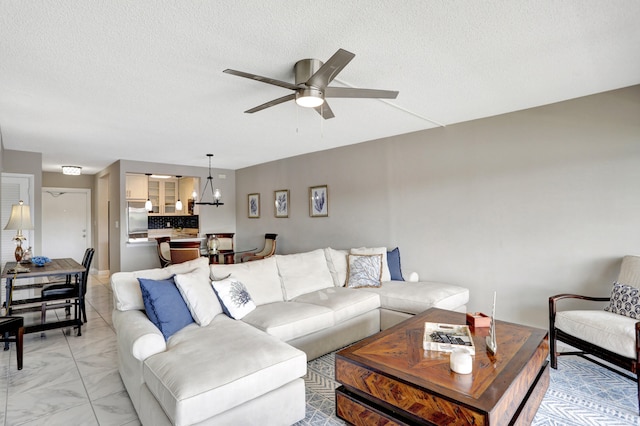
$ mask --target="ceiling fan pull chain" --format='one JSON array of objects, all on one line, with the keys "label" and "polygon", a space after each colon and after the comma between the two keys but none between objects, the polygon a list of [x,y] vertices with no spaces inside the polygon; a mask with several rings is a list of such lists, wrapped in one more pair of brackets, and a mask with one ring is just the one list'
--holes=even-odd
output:
[{"label": "ceiling fan pull chain", "polygon": [[319,108],[321,109],[320,118],[319,118],[321,126],[321,139],[324,139],[324,104]]}]

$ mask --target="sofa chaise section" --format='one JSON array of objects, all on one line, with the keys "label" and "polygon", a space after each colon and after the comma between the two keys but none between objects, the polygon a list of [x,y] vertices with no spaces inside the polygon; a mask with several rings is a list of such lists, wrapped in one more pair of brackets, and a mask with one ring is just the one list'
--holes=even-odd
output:
[{"label": "sofa chaise section", "polygon": [[[149,357],[143,365],[143,378],[149,389],[173,424],[180,425],[197,424],[264,395],[295,381],[304,382],[301,378],[306,372],[306,355],[276,338],[240,321],[236,321],[219,314],[208,326],[200,327],[196,324],[188,326],[169,340],[167,350]],[[289,398],[297,399],[299,407],[304,407],[304,392],[289,394]],[[304,411],[297,414],[304,416]]]}]

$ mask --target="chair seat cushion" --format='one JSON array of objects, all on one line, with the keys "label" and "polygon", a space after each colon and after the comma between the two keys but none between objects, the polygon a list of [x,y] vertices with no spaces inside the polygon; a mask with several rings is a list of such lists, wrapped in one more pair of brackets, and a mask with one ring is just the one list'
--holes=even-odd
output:
[{"label": "chair seat cushion", "polygon": [[23,327],[24,323],[23,317],[19,316],[9,316],[7,317],[0,317],[0,332],[5,332],[14,331],[18,329],[19,327]]},{"label": "chair seat cushion", "polygon": [[635,346],[635,324],[638,320],[609,312],[594,310],[574,310],[570,311],[561,311],[556,313],[555,327],[570,335],[574,336],[592,344],[601,347],[618,354],[632,359],[636,359]]},{"label": "chair seat cushion", "polygon": [[45,300],[56,299],[68,297],[70,298],[77,297],[78,294],[76,286],[73,284],[57,283],[55,284],[51,284],[45,285],[42,289],[42,299]]}]

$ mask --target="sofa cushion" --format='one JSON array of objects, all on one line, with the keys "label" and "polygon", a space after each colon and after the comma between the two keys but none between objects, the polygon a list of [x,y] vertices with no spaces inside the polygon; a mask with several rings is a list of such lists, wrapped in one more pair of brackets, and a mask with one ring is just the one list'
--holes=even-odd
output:
[{"label": "sofa cushion", "polygon": [[255,309],[256,306],[244,284],[232,278],[228,278],[217,281],[213,281],[212,285],[216,293],[222,304],[223,309],[226,314],[231,317],[238,320],[243,318],[247,314]]},{"label": "sofa cushion", "polygon": [[144,362],[143,377],[150,391],[158,401],[173,424],[178,425],[196,424],[280,387],[306,374],[306,355],[293,347],[241,321],[235,321],[219,314],[207,327],[188,327],[174,335],[168,345],[168,350],[150,357]]},{"label": "sofa cushion", "polygon": [[610,303],[603,309],[606,311],[636,319],[640,318],[640,291],[638,288],[616,282],[613,286],[610,296]]},{"label": "sofa cushion", "polygon": [[208,272],[209,266],[208,260],[205,256],[200,258],[182,263],[169,266],[165,268],[159,268],[129,272],[120,272],[112,274],[110,279],[113,292],[115,308],[121,311],[134,310],[141,310],[145,309],[139,284],[137,278],[144,278],[158,280],[166,279],[171,277],[176,274],[182,274],[190,272],[198,268],[205,268]]},{"label": "sofa cushion", "polygon": [[378,254],[368,255],[360,255],[348,254],[348,276],[346,286],[350,288],[371,287],[380,287],[381,283],[382,265],[382,255]]},{"label": "sofa cushion", "polygon": [[334,311],[324,306],[295,302],[276,302],[274,303],[258,306],[255,310],[244,317],[243,321],[263,331],[284,341],[288,341],[332,326],[334,325]]},{"label": "sofa cushion", "polygon": [[174,279],[175,283],[187,305],[193,318],[199,325],[204,326],[208,325],[213,318],[222,312],[222,308],[218,299],[211,286],[211,282],[208,268],[199,268],[186,274],[175,274]]},{"label": "sofa cushion", "polygon": [[372,248],[360,247],[362,248],[352,248],[350,251],[351,254],[361,255],[374,254],[378,254],[382,255],[382,276],[381,278],[382,282],[390,281],[391,279],[389,268],[387,262],[387,251],[386,247],[382,247]]},{"label": "sofa cushion", "polygon": [[379,295],[382,308],[413,314],[422,312],[432,307],[453,310],[466,304],[469,299],[469,290],[459,286],[441,283],[429,282],[417,282],[413,283],[398,281],[385,282],[380,288],[366,288],[358,291],[374,292]]},{"label": "sofa cushion", "polygon": [[185,302],[176,286],[173,278],[162,280],[155,280],[140,278],[139,279],[143,301],[146,313],[151,322],[161,331],[166,341],[176,332],[180,330],[194,321]]},{"label": "sofa cushion", "polygon": [[302,294],[308,293],[325,288],[335,286],[322,248],[308,252],[285,255],[276,255],[275,257],[283,285],[285,300],[292,300]]},{"label": "sofa cushion", "polygon": [[336,324],[340,323],[380,307],[380,299],[377,294],[341,287],[331,287],[302,295],[296,298],[294,301],[327,307],[333,311],[334,319]]},{"label": "sofa cushion", "polygon": [[574,310],[570,311],[560,311],[556,313],[555,327],[569,334],[618,354],[632,359],[636,359],[635,348],[635,324],[638,320],[621,315],[605,311],[595,310]]},{"label": "sofa cushion", "polygon": [[401,262],[399,248],[397,247],[392,250],[387,252],[387,262],[390,272],[390,279],[394,281],[404,281],[404,279],[401,270]]},{"label": "sofa cushion", "polygon": [[233,278],[243,283],[246,287],[256,305],[260,305],[284,300],[282,291],[282,287],[275,258],[271,257],[265,259],[236,264],[219,264],[211,265],[211,272],[214,279],[219,279],[225,277],[230,274],[229,278]]},{"label": "sofa cushion", "polygon": [[347,257],[349,253],[347,250],[337,250],[329,247],[324,249],[328,266],[336,287],[341,287],[345,286],[347,277]]}]

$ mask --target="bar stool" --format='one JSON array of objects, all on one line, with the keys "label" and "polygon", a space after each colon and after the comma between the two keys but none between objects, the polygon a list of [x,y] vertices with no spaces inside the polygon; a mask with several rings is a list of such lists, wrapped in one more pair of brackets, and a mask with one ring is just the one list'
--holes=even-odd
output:
[{"label": "bar stool", "polygon": [[[0,342],[16,342],[17,362],[18,371],[23,369],[23,345],[24,323],[23,317],[17,316],[12,316],[8,317],[0,317]],[[16,337],[8,337],[13,334]],[[8,350],[8,346],[5,346],[5,350]]]}]

